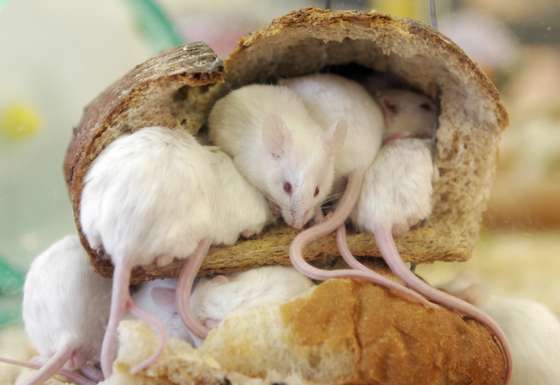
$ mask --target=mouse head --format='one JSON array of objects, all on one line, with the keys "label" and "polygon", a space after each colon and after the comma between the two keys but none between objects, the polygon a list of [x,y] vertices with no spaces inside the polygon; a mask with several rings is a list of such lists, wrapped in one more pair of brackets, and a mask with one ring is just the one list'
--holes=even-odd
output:
[{"label": "mouse head", "polygon": [[[315,214],[315,210],[327,197],[331,189],[334,177],[334,160],[337,149],[341,147],[346,133],[346,127],[344,123],[334,124],[325,131],[321,130],[322,137],[310,140],[314,143],[306,143],[306,145],[296,144],[293,137],[284,120],[279,115],[270,115],[263,121],[262,139],[269,158],[274,165],[267,174],[266,179],[267,193],[274,203],[279,206],[284,221],[289,225],[298,229],[303,227]],[[306,130],[302,126],[300,130]]]},{"label": "mouse head", "polygon": [[437,106],[431,99],[421,94],[407,90],[395,89],[381,90],[378,99],[383,110],[386,129],[384,135],[384,142],[394,139],[409,137],[413,137],[428,138],[432,136],[432,132],[437,121]]}]

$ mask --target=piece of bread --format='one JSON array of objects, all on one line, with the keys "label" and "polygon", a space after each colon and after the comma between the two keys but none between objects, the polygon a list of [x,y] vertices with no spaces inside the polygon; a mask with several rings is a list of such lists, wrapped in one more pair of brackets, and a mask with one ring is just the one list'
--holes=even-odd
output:
[{"label": "piece of bread", "polygon": [[[444,309],[428,309],[393,296],[375,285],[342,279],[325,281],[298,298],[281,305],[265,305],[232,314],[217,328],[212,330],[203,345],[196,351],[184,342],[172,341],[156,364],[135,377],[130,376],[129,369],[149,356],[158,343],[153,332],[140,322],[124,321],[120,328],[120,345],[115,378],[142,379],[148,384],[164,383],[169,384],[246,384],[251,379],[267,384],[282,382],[286,384],[314,383],[319,384],[447,385],[464,384],[476,385],[503,384],[505,367],[500,348],[485,328],[476,322]],[[110,379],[106,384],[119,385],[127,383]]]},{"label": "piece of bread", "polygon": [[[391,72],[414,87],[437,99],[441,108],[435,153],[435,159],[440,176],[434,187],[434,213],[424,222],[396,240],[402,256],[405,260],[419,263],[440,260],[468,260],[478,235],[481,215],[485,207],[494,172],[497,147],[501,131],[507,124],[508,118],[494,86],[473,62],[455,45],[442,35],[413,20],[397,20],[375,12],[333,11],[309,8],[293,12],[275,20],[267,27],[242,40],[223,66],[208,47],[201,43],[190,44],[166,52],[140,65],[110,87],[87,107],[70,143],[65,162],[65,176],[73,206],[75,219],[82,242],[98,271],[107,276],[111,275],[112,266],[101,250],[91,250],[81,231],[79,223],[80,198],[84,177],[91,163],[107,144],[123,133],[158,124],[199,134],[203,129],[208,112],[215,100],[229,90],[249,83],[270,81],[280,78],[311,73],[333,66],[353,63],[376,70]],[[202,267],[201,272],[225,272],[269,264],[289,264],[288,247],[295,234],[294,230],[283,225],[268,230],[254,239],[241,241],[232,247],[213,247]],[[154,265],[135,268],[132,281],[137,282],[161,276],[176,276],[183,262],[177,261],[161,269]],[[370,234],[349,234],[349,246],[356,255],[376,257],[379,253]],[[306,259],[313,260],[338,254],[332,235],[316,242],[305,250]]]}]

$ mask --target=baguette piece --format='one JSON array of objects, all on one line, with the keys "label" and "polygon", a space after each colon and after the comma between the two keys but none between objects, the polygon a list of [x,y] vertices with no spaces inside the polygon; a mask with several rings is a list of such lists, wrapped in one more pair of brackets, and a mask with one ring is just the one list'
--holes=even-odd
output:
[{"label": "baguette piece", "polygon": [[[423,223],[396,240],[402,257],[408,261],[419,263],[440,260],[468,260],[478,237],[481,215],[485,208],[494,173],[498,141],[502,130],[508,124],[508,118],[495,87],[477,66],[454,44],[442,35],[415,21],[399,20],[374,12],[334,11],[309,8],[292,12],[275,20],[267,27],[243,39],[225,63],[225,69],[208,47],[201,43],[191,44],[168,51],[140,65],[110,87],[87,107],[69,146],[65,163],[65,175],[81,240],[97,270],[103,275],[111,276],[112,267],[102,250],[92,250],[83,236],[79,223],[80,198],[84,175],[91,163],[107,144],[123,133],[156,124],[203,134],[206,117],[216,99],[230,90],[248,83],[273,81],[278,78],[301,75],[352,63],[374,70],[389,72],[438,100],[441,110],[436,138],[435,160],[440,176],[434,187],[433,214]],[[212,247],[200,272],[228,272],[269,264],[289,264],[288,247],[295,234],[294,230],[281,225],[270,229],[254,239],[241,241],[232,247]],[[160,269],[154,265],[139,267],[133,271],[133,283],[164,276],[176,276],[182,265],[182,261],[177,261]],[[375,257],[380,255],[370,234],[349,234],[349,245],[355,255]],[[338,255],[333,236],[318,240],[304,251],[310,261]]]},{"label": "baguette piece", "polygon": [[[502,384],[505,376],[505,366],[500,349],[488,331],[476,322],[444,309],[429,309],[417,304],[412,304],[390,294],[375,285],[343,279],[325,281],[303,295],[284,304],[265,305],[232,314],[217,328],[211,331],[203,345],[197,350],[173,340],[161,359],[152,367],[139,374],[139,378],[150,378],[149,384],[159,381],[172,384],[189,383],[217,383],[210,377],[227,379],[232,383],[239,381],[276,379],[287,384],[313,383],[322,384],[445,385],[466,384],[477,385]],[[121,324],[120,348],[116,366],[116,372],[127,375],[129,368],[149,355],[156,344],[156,339],[151,330],[137,322],[126,321]],[[208,382],[193,380],[196,372]],[[120,384],[109,380],[107,384]]]}]

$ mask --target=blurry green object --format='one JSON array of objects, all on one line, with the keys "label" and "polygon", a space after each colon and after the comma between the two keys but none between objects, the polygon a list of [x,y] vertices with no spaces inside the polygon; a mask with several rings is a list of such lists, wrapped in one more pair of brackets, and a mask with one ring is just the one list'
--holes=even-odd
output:
[{"label": "blurry green object", "polygon": [[3,296],[16,294],[20,293],[24,282],[24,274],[14,269],[5,262],[0,258],[0,295]]},{"label": "blurry green object", "polygon": [[24,274],[21,272],[14,269],[6,263],[0,258],[0,327],[20,321],[21,307],[21,292],[24,281]]},{"label": "blurry green object", "polygon": [[153,0],[126,0],[126,2],[132,10],[133,14],[139,25],[142,32],[146,37],[149,42],[156,51],[160,51],[183,44],[184,40],[176,30],[172,22],[163,9],[159,6],[157,2]]}]

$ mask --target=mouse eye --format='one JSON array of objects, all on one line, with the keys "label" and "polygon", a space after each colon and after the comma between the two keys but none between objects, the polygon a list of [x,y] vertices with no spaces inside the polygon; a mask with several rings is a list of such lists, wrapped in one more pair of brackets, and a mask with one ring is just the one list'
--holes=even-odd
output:
[{"label": "mouse eye", "polygon": [[425,102],[420,105],[420,108],[426,111],[432,111],[432,107],[429,103]]},{"label": "mouse eye", "polygon": [[291,195],[292,191],[292,185],[288,182],[284,182],[283,186],[283,190],[289,195]]},{"label": "mouse eye", "polygon": [[314,197],[317,197],[320,191],[318,185],[315,189],[314,193]]}]

